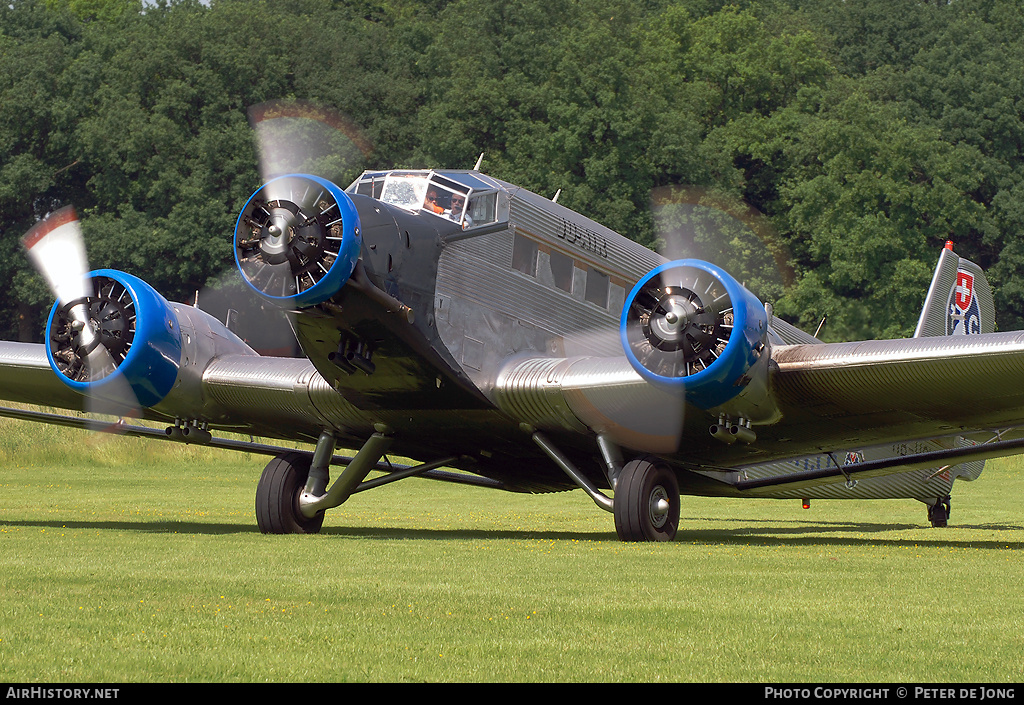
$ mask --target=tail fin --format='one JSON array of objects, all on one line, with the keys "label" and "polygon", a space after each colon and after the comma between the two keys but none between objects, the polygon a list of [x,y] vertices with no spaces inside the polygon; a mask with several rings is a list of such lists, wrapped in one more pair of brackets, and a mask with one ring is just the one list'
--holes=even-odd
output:
[{"label": "tail fin", "polygon": [[979,266],[958,256],[953,250],[951,242],[947,242],[941,253],[919,320],[914,337],[957,335],[967,335],[993,332],[995,327],[994,305],[990,289],[983,272]]}]

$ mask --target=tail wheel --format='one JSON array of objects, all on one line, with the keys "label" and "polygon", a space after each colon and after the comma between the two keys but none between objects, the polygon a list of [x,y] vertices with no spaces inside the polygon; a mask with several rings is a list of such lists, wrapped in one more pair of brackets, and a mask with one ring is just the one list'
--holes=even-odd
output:
[{"label": "tail wheel", "polygon": [[289,453],[277,457],[266,466],[259,481],[256,494],[256,513],[258,526],[263,534],[307,534],[320,533],[324,517],[323,511],[311,519],[303,516],[299,509],[299,497],[305,486],[309,474],[311,459],[308,455],[297,453]]},{"label": "tail wheel", "polygon": [[938,498],[934,504],[928,506],[928,517],[932,527],[946,527],[951,513],[951,499],[948,495],[944,498]]},{"label": "tail wheel", "polygon": [[648,457],[631,461],[625,465],[617,481],[613,507],[617,534],[622,541],[672,541],[677,533],[680,511],[680,498],[677,478],[672,470],[660,460]]}]

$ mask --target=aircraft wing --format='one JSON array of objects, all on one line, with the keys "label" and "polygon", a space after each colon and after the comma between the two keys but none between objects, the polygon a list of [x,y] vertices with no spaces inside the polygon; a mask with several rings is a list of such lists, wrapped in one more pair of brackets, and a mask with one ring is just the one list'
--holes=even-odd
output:
[{"label": "aircraft wing", "polygon": [[978,335],[933,337],[826,344],[783,346],[773,349],[772,387],[788,424],[804,423],[809,431],[831,423],[837,427],[833,432],[874,430],[898,426],[903,432],[917,430],[932,435],[1017,425],[1024,421],[1024,332],[1007,332]]},{"label": "aircraft wing", "polygon": [[994,430],[1024,425],[1024,331],[978,335],[868,341],[851,343],[782,345],[771,348],[766,401],[780,412],[772,422],[752,425],[757,441],[722,445],[707,432],[720,410],[712,408],[703,413],[691,404],[684,404],[680,394],[653,384],[636,373],[623,358],[522,358],[508,362],[497,376],[495,390],[496,405],[510,415],[539,428],[598,432],[621,445],[690,462],[736,466],[810,452],[917,438],[963,435],[981,431],[986,441]]},{"label": "aircraft wing", "polygon": [[84,409],[84,399],[59,381],[49,365],[44,345],[4,341],[0,341],[0,397],[7,401],[52,406],[80,411]]},{"label": "aircraft wing", "polygon": [[[203,373],[199,385],[202,394],[195,396],[196,404],[202,404],[205,417],[212,418],[217,428],[277,438],[316,437],[326,421],[314,401],[327,396],[337,397],[307,359],[266,357],[250,354],[227,354],[212,360]],[[86,398],[69,388],[55,375],[48,362],[44,345],[36,344],[0,341],[0,398],[12,402],[55,407],[77,411],[87,411]],[[161,412],[160,405],[143,411],[146,418],[173,422],[175,417],[171,410]],[[0,415],[24,416],[18,413],[6,413],[0,409]]]}]

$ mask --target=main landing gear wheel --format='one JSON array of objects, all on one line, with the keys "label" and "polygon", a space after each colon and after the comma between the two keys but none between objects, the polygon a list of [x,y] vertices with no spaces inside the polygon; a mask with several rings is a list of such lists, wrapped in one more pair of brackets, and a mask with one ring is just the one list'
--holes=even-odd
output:
[{"label": "main landing gear wheel", "polygon": [[631,461],[624,466],[617,481],[613,507],[617,534],[622,541],[672,541],[676,535],[680,512],[680,498],[677,477],[668,466],[656,458],[642,458]]},{"label": "main landing gear wheel", "polygon": [[323,511],[311,519],[302,515],[299,509],[299,496],[304,489],[310,471],[311,457],[298,453],[289,453],[277,457],[266,466],[259,481],[256,494],[256,513],[258,526],[263,534],[309,534],[318,533],[321,529],[324,517]]}]

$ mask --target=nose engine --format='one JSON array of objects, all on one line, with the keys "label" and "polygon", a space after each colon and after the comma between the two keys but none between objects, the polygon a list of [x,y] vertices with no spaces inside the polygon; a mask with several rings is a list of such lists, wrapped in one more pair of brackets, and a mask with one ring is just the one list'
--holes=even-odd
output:
[{"label": "nose engine", "polygon": [[359,217],[351,200],[340,187],[322,178],[310,175],[287,175],[269,181],[252,195],[239,216],[234,235],[236,263],[246,283],[262,297],[280,306],[300,308],[316,305],[334,296],[351,276],[360,254],[361,240]]}]

